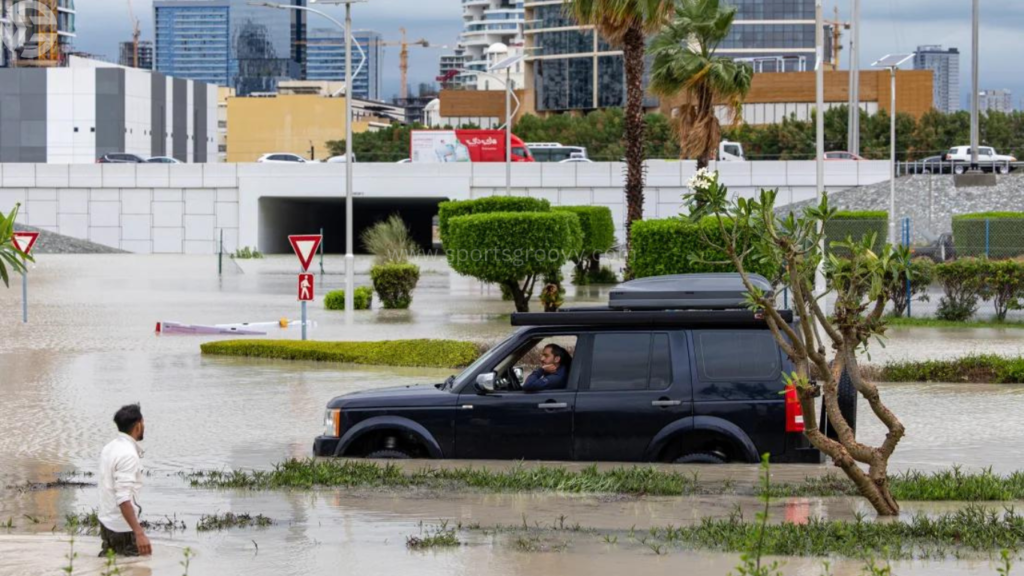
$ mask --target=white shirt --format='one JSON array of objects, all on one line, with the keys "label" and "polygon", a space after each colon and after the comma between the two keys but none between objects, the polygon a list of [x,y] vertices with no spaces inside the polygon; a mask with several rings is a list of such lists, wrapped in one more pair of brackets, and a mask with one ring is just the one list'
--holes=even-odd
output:
[{"label": "white shirt", "polygon": [[128,501],[135,503],[142,486],[142,472],[141,459],[143,452],[136,440],[127,434],[119,433],[118,437],[111,441],[103,448],[100,458],[100,474],[98,483],[100,492],[100,502],[98,512],[99,521],[109,530],[116,532],[132,532],[131,528],[123,516],[119,507],[121,503]]}]

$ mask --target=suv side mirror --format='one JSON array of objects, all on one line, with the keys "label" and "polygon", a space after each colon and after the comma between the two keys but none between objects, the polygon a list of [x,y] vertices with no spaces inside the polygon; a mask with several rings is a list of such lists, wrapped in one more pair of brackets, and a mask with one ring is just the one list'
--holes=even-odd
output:
[{"label": "suv side mirror", "polygon": [[483,394],[493,393],[495,389],[494,384],[496,376],[494,372],[487,373],[478,375],[476,379],[475,386],[478,393]]}]

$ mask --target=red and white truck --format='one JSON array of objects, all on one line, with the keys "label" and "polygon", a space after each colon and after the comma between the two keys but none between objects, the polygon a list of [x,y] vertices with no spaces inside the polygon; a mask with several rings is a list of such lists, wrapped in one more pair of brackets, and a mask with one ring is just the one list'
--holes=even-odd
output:
[{"label": "red and white truck", "polygon": [[[492,162],[506,162],[506,133],[502,130],[457,130],[415,130],[411,131],[410,162],[415,163]],[[512,149],[511,162],[534,162],[534,159],[524,142],[513,134],[511,138]]]}]

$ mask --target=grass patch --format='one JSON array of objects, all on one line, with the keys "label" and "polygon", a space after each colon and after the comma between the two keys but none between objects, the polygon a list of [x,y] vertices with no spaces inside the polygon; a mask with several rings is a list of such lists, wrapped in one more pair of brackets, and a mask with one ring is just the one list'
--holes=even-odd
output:
[{"label": "grass patch", "polygon": [[448,521],[442,521],[440,525],[432,529],[423,529],[421,524],[421,534],[407,537],[406,542],[406,546],[411,549],[417,550],[421,550],[433,548],[458,547],[461,543],[454,528],[448,528]]},{"label": "grass patch", "polygon": [[[468,467],[406,471],[395,465],[355,460],[293,460],[276,465],[270,471],[197,471],[182,475],[194,487],[262,490],[281,489],[311,489],[324,487],[415,488],[445,490],[469,488],[489,492],[551,491],[569,493],[607,493],[635,495],[681,496],[700,494],[741,494],[744,489],[731,482],[702,483],[697,475],[659,469],[648,466],[620,467],[603,471],[591,466],[578,471],[546,466],[532,467],[517,466],[507,471]],[[959,467],[930,474],[912,472],[891,477],[893,494],[899,500],[960,501],[1001,501],[1024,500],[1024,472],[1016,472],[1008,476],[997,475],[988,470],[978,473],[964,473]],[[773,484],[770,489],[773,496],[854,496],[858,494],[852,483],[836,474],[818,478],[809,478],[800,483]],[[747,488],[748,493],[760,494],[764,490]]]},{"label": "grass patch", "polygon": [[985,320],[951,321],[934,318],[923,318],[889,317],[885,321],[889,327],[902,328],[922,327],[933,328],[966,329],[1024,329],[1024,322],[999,322],[995,320]]},{"label": "grass patch", "polygon": [[271,526],[274,522],[269,518],[260,514],[253,516],[247,513],[241,514],[229,513],[222,514],[202,515],[196,526],[197,532],[213,531],[217,531],[234,528],[243,528],[256,527],[261,528]]},{"label": "grass patch", "polygon": [[989,552],[1003,549],[1018,551],[1024,544],[1024,517],[1009,509],[1002,511],[986,510],[975,504],[961,510],[936,516],[917,515],[904,521],[877,522],[812,519],[804,524],[787,523],[763,525],[747,521],[737,513],[725,519],[705,518],[699,525],[679,528],[671,527],[656,529],[656,538],[667,543],[731,552],[748,550],[751,542],[761,537],[762,554],[785,556],[838,556],[864,558],[869,554],[880,554],[886,559],[938,559],[961,555],[964,551]]},{"label": "grass patch", "polygon": [[482,353],[475,343],[449,340],[402,340],[371,342],[328,342],[285,340],[251,340],[247,339],[205,343],[201,345],[202,354],[210,355],[233,356],[272,359],[318,361],[390,366],[443,368],[461,368],[470,364]]},{"label": "grass patch", "polygon": [[891,362],[880,368],[870,368],[868,376],[874,379],[887,382],[957,382],[1017,384],[1024,383],[1024,358],[1009,358],[992,355],[972,355],[952,360],[943,360]]}]

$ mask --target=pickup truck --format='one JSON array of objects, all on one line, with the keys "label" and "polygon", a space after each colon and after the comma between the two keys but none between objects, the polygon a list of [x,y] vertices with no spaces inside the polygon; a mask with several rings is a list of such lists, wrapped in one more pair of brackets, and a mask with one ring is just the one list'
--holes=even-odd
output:
[{"label": "pickup truck", "polygon": [[[978,160],[979,168],[985,171],[994,171],[1000,174],[1008,174],[1013,168],[1012,163],[1018,162],[1015,157],[997,154],[993,147],[986,146],[978,146]],[[953,173],[958,174],[964,174],[971,166],[971,146],[958,146],[949,150],[945,156],[945,161],[953,163]]]}]

